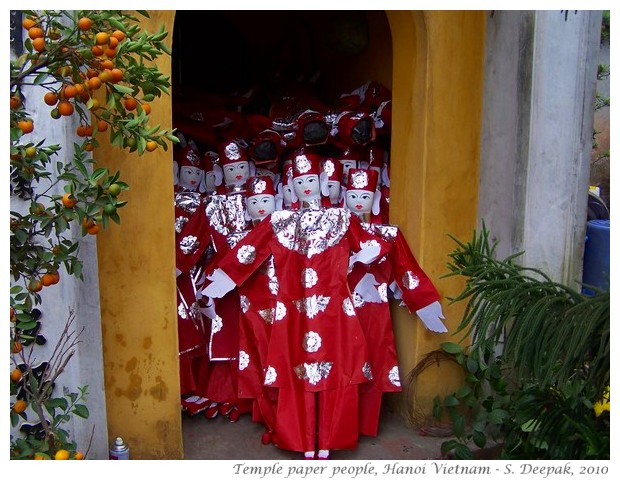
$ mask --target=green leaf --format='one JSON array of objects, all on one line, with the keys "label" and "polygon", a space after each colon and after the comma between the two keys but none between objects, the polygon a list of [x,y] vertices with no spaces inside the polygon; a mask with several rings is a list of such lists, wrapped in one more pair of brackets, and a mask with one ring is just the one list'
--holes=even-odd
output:
[{"label": "green leaf", "polygon": [[453,431],[455,436],[459,438],[462,438],[464,434],[465,426],[465,417],[463,416],[458,416],[455,420],[453,426]]},{"label": "green leaf", "polygon": [[496,425],[500,425],[509,417],[508,412],[502,409],[494,409],[496,410],[492,410],[489,414],[489,422]]},{"label": "green leaf", "polygon": [[444,402],[444,406],[447,407],[454,407],[459,405],[460,403],[458,399],[453,395],[450,395],[445,397]]},{"label": "green leaf", "polygon": [[74,413],[78,416],[85,419],[89,418],[89,411],[87,407],[85,405],[81,404],[77,404],[74,406],[73,413]]},{"label": "green leaf", "polygon": [[444,342],[440,344],[441,348],[448,353],[455,354],[462,353],[463,349],[464,348],[460,345],[452,342]]},{"label": "green leaf", "polygon": [[475,445],[479,447],[480,448],[484,448],[487,442],[487,440],[486,436],[483,432],[475,430],[474,430],[472,435],[472,439]]},{"label": "green leaf", "polygon": [[463,385],[455,394],[456,398],[461,399],[471,394],[472,390],[470,386],[466,385]]}]

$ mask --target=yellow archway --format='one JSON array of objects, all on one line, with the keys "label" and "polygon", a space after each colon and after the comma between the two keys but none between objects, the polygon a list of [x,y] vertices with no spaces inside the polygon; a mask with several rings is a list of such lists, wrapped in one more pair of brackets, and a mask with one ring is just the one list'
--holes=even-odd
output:
[{"label": "yellow archway", "polygon": [[[454,247],[446,234],[467,238],[476,224],[479,151],[481,123],[484,35],[484,13],[468,11],[425,12],[392,11],[387,13],[392,35],[393,56],[392,207],[392,221],[401,227],[418,259],[444,296],[454,295],[462,287],[457,280],[441,280],[448,254]],[[132,446],[132,457],[138,459],[178,459],[183,457],[178,378],[175,281],[171,151],[158,150],[144,157],[122,154],[107,144],[96,153],[97,160],[113,171],[119,170],[131,188],[123,197],[130,202],[122,210],[122,225],[98,239],[98,253],[108,431],[111,438],[121,434]],[[415,319],[398,308],[394,315],[403,374],[408,372],[422,356],[448,338],[427,334]],[[441,377],[429,374],[418,386],[419,409],[429,411],[432,397],[456,385],[457,375],[445,375],[443,369]],[[150,20],[141,22],[144,29],[154,32],[162,23],[170,34],[174,26],[175,11],[150,11]],[[165,96],[153,103],[152,123],[171,128],[171,98]],[[460,319],[460,309],[444,304],[448,325],[452,331]],[[171,61],[169,57],[159,60],[160,71],[170,75]]]}]

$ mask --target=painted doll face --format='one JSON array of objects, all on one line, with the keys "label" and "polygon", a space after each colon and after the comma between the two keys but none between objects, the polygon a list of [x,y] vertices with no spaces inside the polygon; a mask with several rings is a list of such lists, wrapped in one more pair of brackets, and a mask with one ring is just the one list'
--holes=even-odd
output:
[{"label": "painted doll face", "polygon": [[340,161],[343,167],[343,179],[345,182],[348,177],[348,173],[351,168],[357,168],[357,161],[355,160],[345,159],[341,159]]},{"label": "painted doll face", "polygon": [[258,167],[256,169],[256,176],[267,176],[271,178],[273,180],[275,180],[275,173],[271,170]]},{"label": "painted doll face", "polygon": [[212,192],[216,190],[216,175],[214,171],[210,171],[205,173],[205,182],[206,188],[208,192]]},{"label": "painted doll face", "polygon": [[287,184],[282,184],[283,203],[285,208],[290,208],[292,204],[291,189],[289,185]]},{"label": "painted doll face", "polygon": [[374,195],[373,193],[363,190],[347,190],[346,195],[346,203],[348,208],[352,211],[356,213],[370,213],[372,210]]},{"label": "painted doll face", "polygon": [[204,174],[201,168],[188,166],[182,166],[179,171],[179,184],[183,187],[191,191],[195,191],[198,190],[201,181]]},{"label": "painted doll face", "polygon": [[319,176],[315,174],[309,174],[307,175],[302,175],[293,179],[293,187],[298,198],[303,201],[315,200],[320,198],[320,187]]},{"label": "painted doll face", "polygon": [[337,181],[331,180],[329,180],[328,183],[329,198],[331,203],[334,204],[338,203],[340,199],[341,189],[341,183]]},{"label": "painted doll face", "polygon": [[245,161],[241,161],[227,164],[223,167],[224,177],[224,181],[226,185],[240,185],[244,183],[248,178],[250,174],[249,167],[249,162]]},{"label": "painted doll face", "polygon": [[258,194],[247,198],[246,203],[246,207],[248,214],[252,220],[261,220],[275,211],[275,198],[273,195],[265,194]]}]

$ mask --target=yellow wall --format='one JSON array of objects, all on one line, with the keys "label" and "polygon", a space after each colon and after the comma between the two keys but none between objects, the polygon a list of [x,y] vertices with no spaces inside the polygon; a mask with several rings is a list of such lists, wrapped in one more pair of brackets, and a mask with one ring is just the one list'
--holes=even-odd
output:
[{"label": "yellow wall", "polygon": [[[414,368],[425,354],[438,348],[441,342],[457,340],[449,336],[456,328],[462,315],[463,305],[448,305],[447,297],[455,296],[463,287],[460,279],[441,279],[447,272],[448,255],[456,246],[447,235],[451,234],[461,239],[469,239],[476,224],[477,210],[479,150],[481,127],[485,17],[483,12],[461,11],[387,12],[392,34],[393,56],[393,112],[390,220],[400,227],[423,269],[433,280],[444,299],[442,303],[449,333],[444,335],[431,334],[403,308],[393,306],[394,323],[403,377]],[[446,393],[457,385],[461,378],[452,364],[442,366],[440,375],[436,369],[429,369],[420,375],[415,386],[416,409],[430,415],[433,396]]]},{"label": "yellow wall", "polygon": [[[447,234],[468,239],[476,224],[479,145],[480,140],[484,37],[484,14],[480,12],[439,11],[435,12],[389,11],[387,15],[391,27],[394,71],[392,82],[393,102],[391,220],[400,226],[417,258],[445,298],[461,291],[462,283],[456,279],[440,280],[446,272],[447,255],[455,248]],[[121,154],[108,146],[97,151],[97,159],[114,171],[118,169],[132,188],[122,196],[130,203],[121,210],[122,226],[115,226],[98,240],[108,429],[110,437],[121,435],[131,444],[133,458],[183,458],[177,355],[177,346],[171,154],[160,149],[143,157]],[[415,366],[422,356],[450,338],[427,333],[417,320],[400,308],[395,308],[395,325],[403,377]],[[455,387],[460,378],[450,364],[427,370],[417,382],[416,406],[428,415],[432,397]],[[171,98],[164,97],[153,104],[153,123],[169,129],[171,120]],[[174,11],[151,11],[151,20],[143,22],[143,28],[153,32],[162,24],[172,34]],[[443,300],[448,327],[453,332],[460,319],[462,306],[450,306]],[[170,74],[170,57],[165,57],[158,63],[163,73]]]},{"label": "yellow wall", "polygon": [[[121,172],[121,179],[130,184],[130,190],[123,192],[120,198],[129,202],[120,209],[121,225],[112,224],[111,228],[98,239],[98,253],[108,431],[111,440],[120,434],[130,446],[132,459],[172,459],[183,458],[180,409],[176,315],[176,296],[174,250],[174,217],[171,148],[166,152],[160,148],[141,157],[104,146],[96,152],[97,161],[111,170]],[[171,98],[164,96],[152,103],[151,124],[171,128]],[[162,23],[168,32],[172,32],[174,12],[150,11],[151,19],[141,20],[142,29],[154,34]],[[158,63],[160,70],[169,76],[171,68],[171,58],[165,55]],[[171,34],[167,43],[171,46]]]}]

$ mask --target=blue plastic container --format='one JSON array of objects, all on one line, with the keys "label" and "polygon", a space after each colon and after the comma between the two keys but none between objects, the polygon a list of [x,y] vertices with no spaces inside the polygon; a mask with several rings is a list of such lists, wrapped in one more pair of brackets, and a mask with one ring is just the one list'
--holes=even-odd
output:
[{"label": "blue plastic container", "polygon": [[610,274],[610,220],[597,219],[588,221],[587,226],[583,265],[583,293],[590,295],[595,293],[586,286],[592,286],[605,290],[609,290]]}]

